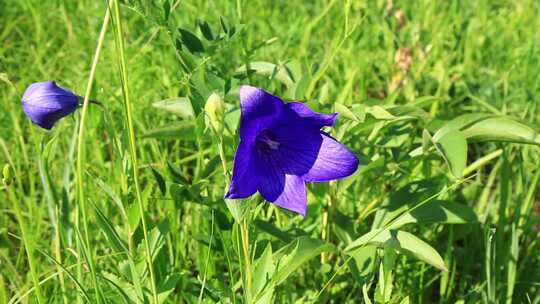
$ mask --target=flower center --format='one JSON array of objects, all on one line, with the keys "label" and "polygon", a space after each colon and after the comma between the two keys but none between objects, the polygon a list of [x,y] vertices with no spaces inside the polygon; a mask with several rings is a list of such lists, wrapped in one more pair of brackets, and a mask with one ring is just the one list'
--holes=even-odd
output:
[{"label": "flower center", "polygon": [[268,130],[263,130],[257,135],[256,142],[256,146],[261,149],[268,150],[272,149],[273,150],[277,150],[279,147],[280,143],[276,140],[274,135]]}]

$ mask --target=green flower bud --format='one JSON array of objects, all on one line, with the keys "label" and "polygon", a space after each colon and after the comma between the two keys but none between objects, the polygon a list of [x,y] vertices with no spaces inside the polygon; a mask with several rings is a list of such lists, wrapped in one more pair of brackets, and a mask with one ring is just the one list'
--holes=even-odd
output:
[{"label": "green flower bud", "polygon": [[14,174],[13,175],[13,171],[10,165],[8,164],[6,164],[3,169],[2,174],[3,172],[2,182],[3,180],[4,185],[8,186],[12,183]]},{"label": "green flower bud", "polygon": [[208,98],[205,105],[204,110],[208,118],[210,125],[216,132],[221,133],[223,129],[223,124],[224,104],[223,99],[216,93],[212,93]]}]

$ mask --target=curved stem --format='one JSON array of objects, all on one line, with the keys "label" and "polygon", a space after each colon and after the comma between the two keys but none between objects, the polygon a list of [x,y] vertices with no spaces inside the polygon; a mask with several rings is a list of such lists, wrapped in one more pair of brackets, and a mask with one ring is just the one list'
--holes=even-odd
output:
[{"label": "curved stem", "polygon": [[134,186],[136,194],[136,200],[141,221],[145,248],[146,252],[146,262],[150,274],[151,288],[153,303],[157,304],[158,302],[157,291],[152,259],[152,254],[148,236],[143,200],[139,183],[138,168],[138,163],[136,145],[136,141],[133,123],[132,110],[129,95],[127,72],[124,48],[123,34],[120,11],[118,1],[111,0],[111,4],[114,10],[114,16],[113,21],[115,28],[115,41],[120,63],[120,76],[122,84],[122,89],[124,100],[124,107],[126,119],[129,143],[129,152],[132,165]]},{"label": "curved stem", "polygon": [[76,167],[78,196],[78,201],[82,218],[84,234],[84,245],[86,253],[85,254],[91,274],[93,283],[96,293],[97,303],[101,303],[102,299],[101,292],[97,279],[93,259],[93,254],[90,248],[88,225],[88,220],[86,212],[86,202],[83,181],[83,165],[85,162],[85,156],[83,148],[84,138],[84,125],[89,103],[89,98],[93,86],[96,70],[105,36],[109,22],[110,16],[110,9],[107,7],[98,40],[87,84],[85,96],[83,102],[79,127],[77,147],[77,158]]}]

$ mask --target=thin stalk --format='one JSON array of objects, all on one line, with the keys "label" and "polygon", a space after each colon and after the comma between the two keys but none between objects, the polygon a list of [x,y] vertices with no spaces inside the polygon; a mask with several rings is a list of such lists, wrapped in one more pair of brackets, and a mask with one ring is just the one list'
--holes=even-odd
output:
[{"label": "thin stalk", "polygon": [[[60,214],[58,209],[57,205],[55,209],[57,222],[56,224],[55,235],[54,250],[55,248],[54,254],[55,252],[56,261],[57,259],[61,265],[62,261],[61,246],[60,221]],[[60,284],[60,288],[62,293],[62,300],[64,304],[68,303],[64,276],[63,272],[60,266],[58,264],[57,266],[57,270],[59,277]]]},{"label": "thin stalk", "polygon": [[203,277],[203,281],[201,287],[198,300],[198,303],[202,303],[204,291],[206,284],[208,267],[211,255],[212,247],[214,232],[214,210],[212,210],[211,225],[211,232],[210,236],[209,247],[205,263],[204,273]]},{"label": "thin stalk", "polygon": [[20,207],[12,192],[11,186],[6,184],[6,189],[8,200],[14,208],[15,214],[20,227],[22,238],[28,261],[29,268],[35,291],[38,303],[41,304],[46,302],[43,298],[36,270],[35,262],[33,254],[33,247],[31,243],[28,238],[29,235],[25,225]]},{"label": "thin stalk", "polygon": [[[247,222],[245,218],[240,225],[241,232],[242,246],[245,260],[244,264],[245,270],[246,290],[244,291],[247,297],[250,295],[251,291],[252,280],[251,267],[251,258],[249,246],[249,233],[247,227]],[[250,303],[249,299],[247,302]]]},{"label": "thin stalk", "polygon": [[221,137],[218,146],[219,150],[219,154],[223,171],[226,178],[230,178],[229,177],[227,169],[227,166],[225,158],[225,154],[223,144],[223,140]]},{"label": "thin stalk", "polygon": [[136,194],[136,200],[141,221],[145,248],[146,252],[146,262],[150,274],[151,288],[153,303],[158,304],[158,298],[155,277],[152,260],[152,254],[147,230],[147,226],[145,216],[145,212],[142,197],[139,181],[138,170],[138,163],[136,146],[136,141],[133,122],[131,102],[130,101],[128,83],[128,77],[125,56],[124,39],[121,20],[120,8],[117,1],[111,0],[111,5],[114,10],[114,17],[113,19],[116,33],[115,38],[116,46],[120,62],[120,74],[122,85],[122,89],[124,100],[124,107],[126,119],[129,143],[129,152],[132,165],[134,186]]},{"label": "thin stalk", "polygon": [[[324,207],[322,223],[322,231],[321,236],[322,240],[327,241],[325,242],[330,242],[330,220],[332,216],[333,208],[333,203],[336,197],[336,190],[337,184],[334,180],[329,183],[329,193],[326,198]],[[321,263],[324,264],[330,258],[324,251],[321,255]]]},{"label": "thin stalk", "polygon": [[[85,246],[88,254],[86,255],[91,274],[94,287],[96,291],[96,296],[98,304],[102,301],[101,291],[98,283],[93,260],[93,255],[90,249],[88,222],[86,211],[86,201],[83,182],[83,166],[85,163],[85,156],[83,148],[84,138],[84,125],[89,103],[89,97],[91,94],[98,62],[105,36],[108,27],[110,16],[110,10],[107,8],[103,21],[100,32],[87,84],[86,91],[84,96],[79,127],[77,147],[77,154],[76,171],[77,177],[78,199],[83,225]],[[79,258],[84,255],[79,254]]]},{"label": "thin stalk", "polygon": [[[227,169],[227,165],[226,162],[222,136],[217,136],[219,137],[219,141],[218,145],[219,155],[221,162],[222,167],[224,174],[224,175],[228,180],[229,176]],[[229,269],[230,281],[231,286],[234,286],[234,281],[232,271],[232,266],[228,252],[227,245],[226,247],[224,243],[224,251],[228,264]],[[231,291],[233,298],[233,303],[236,303],[236,299],[234,291],[234,287],[231,287]],[[220,234],[221,235],[221,230],[218,230]],[[222,241],[223,237],[221,236]]]}]

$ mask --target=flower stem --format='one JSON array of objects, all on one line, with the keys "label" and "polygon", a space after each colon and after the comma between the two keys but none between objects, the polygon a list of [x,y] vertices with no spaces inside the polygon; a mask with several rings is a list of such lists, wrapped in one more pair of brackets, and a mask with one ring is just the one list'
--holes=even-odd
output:
[{"label": "flower stem", "polygon": [[33,254],[33,247],[31,243],[28,238],[29,235],[25,225],[19,203],[12,192],[11,185],[6,185],[6,189],[8,200],[14,208],[15,214],[20,227],[22,238],[28,261],[29,268],[35,291],[38,303],[40,304],[45,303],[41,290],[39,283],[38,277],[36,271],[35,262]]},{"label": "flower stem", "polygon": [[226,178],[229,178],[225,156],[225,154],[223,144],[223,139],[221,138],[220,137],[218,146],[219,152],[219,154],[223,171]]},{"label": "flower stem", "polygon": [[157,304],[158,302],[157,291],[150,244],[148,236],[145,213],[139,181],[138,172],[138,164],[135,133],[133,124],[132,111],[129,95],[127,72],[124,48],[124,39],[121,21],[121,16],[118,1],[111,0],[114,11],[114,17],[113,19],[116,31],[115,40],[120,63],[120,74],[122,85],[122,89],[124,100],[124,107],[126,119],[129,143],[129,152],[132,165],[134,186],[136,194],[136,200],[141,221],[145,248],[146,252],[146,260],[150,275],[150,281],[153,303]]},{"label": "flower stem", "polygon": [[[330,242],[330,219],[332,216],[332,206],[335,199],[336,182],[332,180],[329,184],[329,193],[326,198],[326,203],[324,206],[321,237],[323,241]],[[328,258],[327,254],[324,251],[321,255],[321,263],[323,264],[327,262]]]},{"label": "flower stem", "polygon": [[249,296],[251,292],[252,278],[251,271],[251,258],[249,246],[249,232],[247,226],[247,221],[245,218],[240,225],[243,251],[245,260],[244,264],[245,270],[245,289],[244,291],[249,303]]},{"label": "flower stem", "polygon": [[86,211],[86,201],[83,182],[83,165],[85,162],[85,156],[83,148],[84,138],[84,125],[89,103],[89,97],[91,93],[96,70],[105,36],[109,22],[110,16],[110,10],[107,8],[102,25],[99,36],[87,84],[85,96],[83,102],[79,127],[77,147],[77,154],[76,171],[77,177],[78,199],[83,224],[84,236],[83,246],[86,247],[87,254],[85,254],[91,274],[94,287],[96,291],[97,304],[102,302],[101,290],[98,283],[93,260],[93,255],[90,246],[88,226],[88,221]]},{"label": "flower stem", "polygon": [[[243,256],[244,254],[244,281],[244,293],[246,297],[247,301],[245,302],[249,303],[249,294],[251,291],[252,280],[251,271],[251,258],[249,244],[249,233],[246,217],[239,225],[241,234]],[[229,178],[225,156],[223,144],[223,138],[219,135],[219,141],[218,145],[219,153],[224,174],[227,179]]]}]

